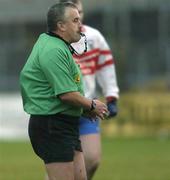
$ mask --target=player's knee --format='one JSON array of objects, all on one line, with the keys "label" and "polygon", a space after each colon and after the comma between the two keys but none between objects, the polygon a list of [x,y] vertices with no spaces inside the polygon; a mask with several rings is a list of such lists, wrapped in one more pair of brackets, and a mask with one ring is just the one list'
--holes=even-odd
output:
[{"label": "player's knee", "polygon": [[87,173],[93,172],[92,173],[96,171],[96,170],[100,164],[101,159],[100,156],[95,156],[97,157],[93,156],[89,161],[87,167],[86,165],[87,171]]},{"label": "player's knee", "polygon": [[95,173],[99,165],[100,165],[101,157],[100,153],[98,151],[94,151],[92,152],[86,153],[85,159],[86,169],[88,180],[91,180]]},{"label": "player's knee", "polygon": [[92,163],[87,167],[86,168],[87,174],[87,178],[88,180],[92,180],[92,178],[94,175],[100,163],[100,161],[98,160],[96,161],[95,161]]},{"label": "player's knee", "polygon": [[89,167],[90,171],[95,171],[98,167],[100,164],[100,160],[98,159],[94,160],[96,161],[91,162],[91,165]]},{"label": "player's knee", "polygon": [[93,167],[98,167],[100,163],[101,159],[101,156],[99,152],[94,153],[92,154],[90,162]]}]

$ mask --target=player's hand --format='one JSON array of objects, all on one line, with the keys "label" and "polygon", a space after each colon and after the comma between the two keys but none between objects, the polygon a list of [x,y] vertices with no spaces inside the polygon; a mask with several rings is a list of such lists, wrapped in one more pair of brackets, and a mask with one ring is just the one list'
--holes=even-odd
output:
[{"label": "player's hand", "polygon": [[108,117],[109,118],[115,117],[118,113],[117,102],[115,99],[107,103],[107,107],[109,112]]}]

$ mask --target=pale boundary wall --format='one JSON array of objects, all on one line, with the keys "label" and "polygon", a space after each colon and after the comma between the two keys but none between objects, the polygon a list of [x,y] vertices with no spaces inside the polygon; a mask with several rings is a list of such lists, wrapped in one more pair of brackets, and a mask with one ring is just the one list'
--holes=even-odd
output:
[{"label": "pale boundary wall", "polygon": [[0,94],[0,140],[27,140],[28,138],[28,123],[29,115],[27,114],[23,111],[22,102],[20,95],[21,94]]}]

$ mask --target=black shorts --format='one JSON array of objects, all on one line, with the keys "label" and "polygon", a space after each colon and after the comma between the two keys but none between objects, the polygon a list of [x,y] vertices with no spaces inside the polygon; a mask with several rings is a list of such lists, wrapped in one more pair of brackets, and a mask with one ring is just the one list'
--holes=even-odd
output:
[{"label": "black shorts", "polygon": [[79,138],[79,117],[68,116],[68,115],[57,114],[55,115],[46,115],[48,116],[40,115],[32,115],[30,116],[28,133],[29,133],[30,140],[34,151],[47,165],[47,163],[58,162],[68,162],[73,161],[74,153],[75,149],[77,151],[82,151],[81,144]]}]

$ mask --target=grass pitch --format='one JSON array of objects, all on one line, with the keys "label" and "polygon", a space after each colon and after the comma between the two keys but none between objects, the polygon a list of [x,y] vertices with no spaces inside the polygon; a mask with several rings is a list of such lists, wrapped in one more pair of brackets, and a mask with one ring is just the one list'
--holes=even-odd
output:
[{"label": "grass pitch", "polygon": [[[102,140],[103,152],[102,163],[97,172],[93,180],[170,180],[170,140],[163,140],[151,138],[126,139],[124,138],[109,138],[103,137]],[[28,142],[4,142],[0,141],[0,180],[44,180],[44,174],[45,172],[42,161],[33,153],[31,146]]]}]

